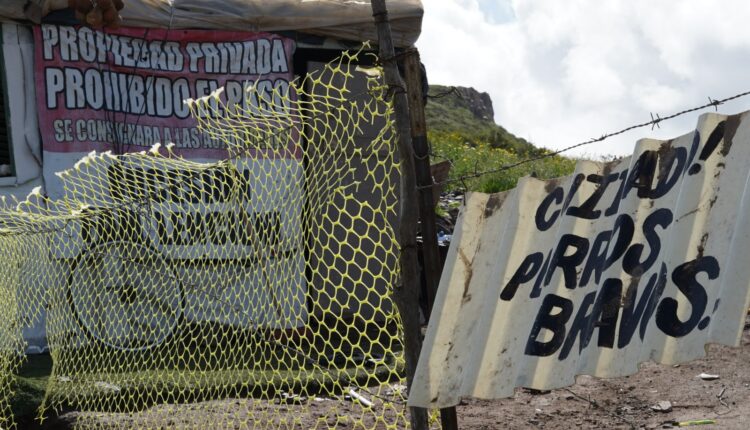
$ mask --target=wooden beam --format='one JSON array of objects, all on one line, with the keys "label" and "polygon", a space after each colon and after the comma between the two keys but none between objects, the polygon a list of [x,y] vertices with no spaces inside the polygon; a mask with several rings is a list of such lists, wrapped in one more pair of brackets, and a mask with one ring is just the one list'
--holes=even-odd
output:
[{"label": "wooden beam", "polygon": [[[385,0],[372,0],[371,4],[374,18],[377,28],[380,59],[383,64],[385,81],[393,98],[397,138],[401,164],[401,192],[400,196],[398,240],[401,250],[400,255],[401,283],[394,288],[394,300],[399,309],[403,323],[407,386],[411,387],[422,344],[419,317],[419,282],[418,257],[416,239],[416,229],[418,217],[417,192],[414,165],[412,154],[410,125],[408,105],[404,83],[399,73],[395,60],[395,50],[392,39],[387,9]],[[427,430],[428,426],[427,410],[420,408],[410,408],[410,419],[412,430]]]},{"label": "wooden beam", "polygon": [[[407,88],[409,107],[412,143],[414,154],[416,181],[419,191],[419,208],[423,246],[423,261],[427,290],[428,312],[425,318],[429,320],[443,267],[439,253],[437,235],[435,205],[433,181],[430,168],[430,157],[424,106],[423,79],[419,52],[415,49],[404,57],[404,70]],[[455,407],[441,409],[441,424],[442,430],[458,430],[457,416]]]}]

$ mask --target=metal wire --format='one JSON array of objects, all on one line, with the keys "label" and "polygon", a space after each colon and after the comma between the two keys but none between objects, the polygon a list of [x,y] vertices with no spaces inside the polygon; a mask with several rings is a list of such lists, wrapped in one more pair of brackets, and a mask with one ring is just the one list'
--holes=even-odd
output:
[{"label": "metal wire", "polygon": [[462,182],[491,174],[497,173],[517,167],[521,165],[552,157],[585,145],[601,142],[607,139],[624,133],[632,130],[649,126],[653,127],[659,127],[660,123],[690,113],[712,107],[718,110],[718,106],[733,100],[750,95],[750,91],[746,91],[723,99],[718,99],[708,98],[709,102],[703,105],[688,109],[683,110],[665,117],[661,117],[657,114],[651,114],[651,120],[646,122],[630,126],[615,132],[605,134],[598,138],[595,138],[569,146],[559,150],[543,154],[498,167],[465,175],[458,178],[454,178],[427,186],[417,187],[420,189],[457,182]]},{"label": "metal wire", "polygon": [[448,90],[435,94],[428,94],[425,96],[429,99],[438,99],[443,98],[452,94],[454,94],[458,95],[458,91],[457,87],[453,86],[450,86]]}]

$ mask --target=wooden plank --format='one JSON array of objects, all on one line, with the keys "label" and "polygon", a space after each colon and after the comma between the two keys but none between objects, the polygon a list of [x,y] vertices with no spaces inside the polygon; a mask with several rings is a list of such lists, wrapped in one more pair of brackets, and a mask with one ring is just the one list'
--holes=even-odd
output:
[{"label": "wooden plank", "polygon": [[[387,9],[385,0],[372,0],[372,12],[377,27],[380,58],[383,63],[385,81],[393,98],[397,138],[401,160],[401,180],[399,242],[401,249],[400,261],[401,275],[401,284],[394,287],[394,300],[399,308],[404,328],[404,343],[406,367],[407,387],[411,387],[422,344],[419,321],[419,282],[418,259],[416,239],[416,229],[418,216],[417,193],[414,164],[412,152],[409,114],[404,82],[401,77],[395,62],[395,51],[392,39]],[[410,408],[410,419],[412,430],[427,430],[428,426],[427,410],[420,408]]]},{"label": "wooden plank", "polygon": [[[423,245],[423,257],[428,296],[428,312],[427,319],[429,320],[438,286],[442,269],[438,246],[435,207],[436,201],[433,195],[434,191],[430,160],[429,147],[427,139],[427,127],[424,108],[424,101],[421,63],[418,51],[416,49],[404,57],[404,68],[407,88],[411,126],[411,132],[417,185],[419,190],[419,207]],[[442,430],[458,430],[457,416],[455,407],[440,409]]]}]

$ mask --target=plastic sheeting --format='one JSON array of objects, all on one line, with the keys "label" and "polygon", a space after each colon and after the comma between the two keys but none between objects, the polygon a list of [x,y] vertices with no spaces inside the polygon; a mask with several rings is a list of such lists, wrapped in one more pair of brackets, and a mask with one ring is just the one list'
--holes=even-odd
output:
[{"label": "plastic sheeting", "polygon": [[[42,155],[35,95],[34,67],[34,43],[31,29],[25,26],[8,23],[0,24],[2,35],[2,65],[5,70],[7,97],[12,101],[8,106],[8,115],[9,135],[11,139],[16,176],[4,177],[0,178],[0,197],[24,199],[33,188],[42,185]],[[34,307],[32,303],[22,301],[19,306],[22,320],[28,325],[23,330],[28,352],[39,353],[47,350],[46,332],[43,319],[35,318],[32,311]],[[43,288],[31,282],[32,288]],[[30,293],[21,297],[33,297]]]},{"label": "plastic sheeting", "polygon": [[34,50],[34,43],[30,28],[13,24],[2,24],[2,60],[7,82],[7,99],[13,102],[8,105],[8,119],[16,175],[14,179],[6,178],[0,179],[0,186],[19,186],[40,178],[42,157],[41,146],[35,99],[35,83],[33,78]]},{"label": "plastic sheeting", "polygon": [[522,179],[513,191],[491,195],[475,193],[468,196],[454,235],[409,400],[411,406],[444,407],[458,404],[462,397],[497,398],[511,396],[516,386],[545,390],[574,384],[576,374],[612,377],[634,374],[639,363],[650,360],[672,365],[704,356],[707,342],[738,346],[748,307],[750,284],[750,187],[750,112],[732,116],[702,114],[695,132],[668,141],[640,140],[632,156],[609,163],[579,162],[575,174],[558,180]]},{"label": "plastic sheeting", "polygon": [[[365,0],[154,0],[125,0],[126,6],[121,12],[124,26],[182,29],[187,28],[257,31],[288,31],[293,30],[336,39],[359,41],[377,40],[370,2]],[[388,5],[394,41],[398,46],[411,46],[419,38],[423,8],[420,0],[389,1]],[[25,19],[24,6],[28,0],[3,0],[0,4],[0,19]],[[66,0],[46,0],[44,12],[67,7]]]}]

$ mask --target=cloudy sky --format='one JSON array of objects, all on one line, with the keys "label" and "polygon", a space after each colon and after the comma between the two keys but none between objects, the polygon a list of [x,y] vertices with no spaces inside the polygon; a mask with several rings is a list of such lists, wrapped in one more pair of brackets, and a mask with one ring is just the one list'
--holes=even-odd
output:
[{"label": "cloudy sky", "polygon": [[[417,44],[427,68],[429,81],[436,84],[470,86],[489,93],[493,99],[496,121],[515,134],[541,146],[557,149],[649,120],[651,112],[663,116],[708,102],[708,97],[719,99],[750,90],[750,0],[611,0],[423,0],[425,11],[422,36]],[[574,155],[630,154],[637,139],[644,137],[671,138],[691,131],[698,117],[697,113],[661,124],[661,130],[647,128],[629,132],[622,137],[584,147]],[[749,97],[719,107],[721,113],[735,113],[750,109]]]}]

